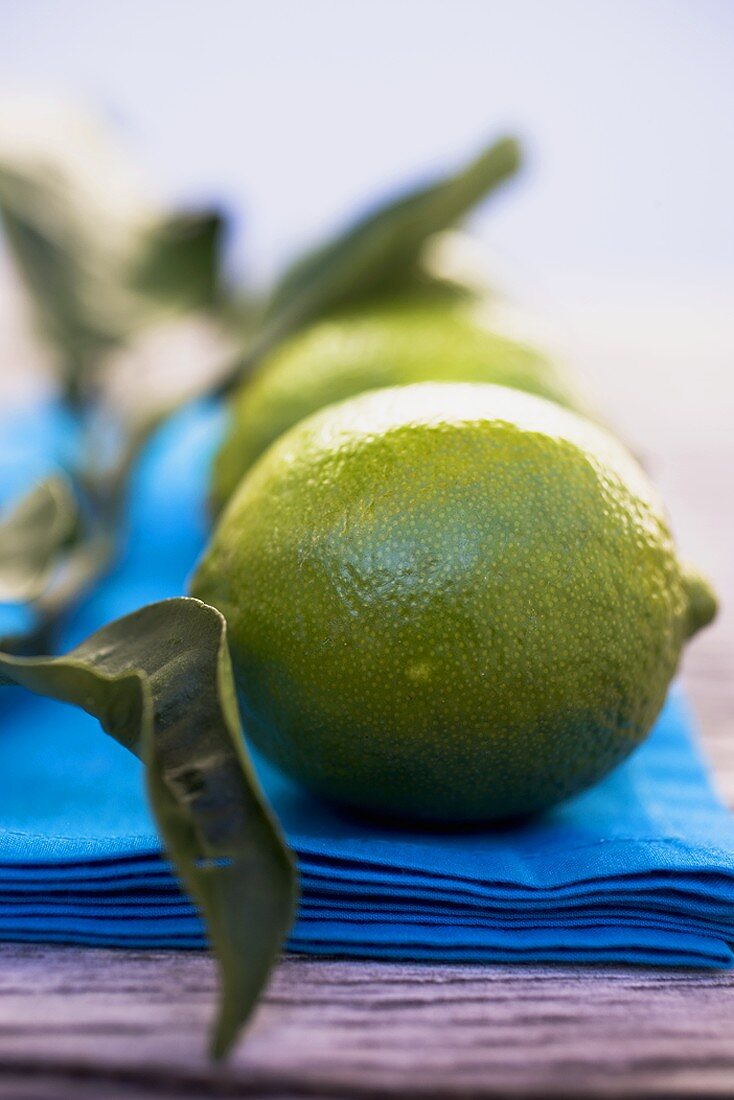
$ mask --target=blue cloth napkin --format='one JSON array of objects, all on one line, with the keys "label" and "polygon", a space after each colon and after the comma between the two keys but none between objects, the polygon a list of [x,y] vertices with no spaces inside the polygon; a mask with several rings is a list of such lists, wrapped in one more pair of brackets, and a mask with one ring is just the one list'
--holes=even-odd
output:
[{"label": "blue cloth napkin", "polygon": [[[734,820],[713,791],[684,698],[675,688],[648,742],[607,780],[531,823],[498,829],[428,832],[377,826],[339,813],[306,795],[258,760],[260,777],[299,859],[304,897],[290,943],[296,950],[391,958],[511,961],[617,961],[721,967],[732,965],[734,933]],[[178,888],[160,848],[145,801],[139,765],[83,712],[7,688],[0,695],[0,939],[121,945],[198,947],[204,943],[201,922]],[[152,600],[180,593],[206,538],[205,494],[210,457],[221,431],[222,410],[211,404],[185,410],[158,433],[139,467],[132,496],[130,549],[117,571],[74,617],[63,643],[70,646],[108,620]],[[0,496],[5,502],[54,465],[69,443],[68,427],[56,409],[15,409],[0,420]]]}]

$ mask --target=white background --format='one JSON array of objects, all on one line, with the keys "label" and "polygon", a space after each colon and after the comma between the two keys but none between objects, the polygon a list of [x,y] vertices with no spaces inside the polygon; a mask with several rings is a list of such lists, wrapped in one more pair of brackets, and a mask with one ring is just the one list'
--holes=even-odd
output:
[{"label": "white background", "polygon": [[517,130],[527,147],[527,167],[521,181],[485,207],[475,222],[493,266],[531,306],[546,314],[605,405],[642,447],[649,422],[679,439],[693,418],[713,445],[730,438],[734,419],[734,214],[734,2],[724,0],[195,0],[1,0],[0,71],[6,86],[65,90],[85,96],[115,117],[165,195],[180,200],[221,200],[235,217],[230,266],[250,278],[267,279],[289,255],[390,188],[459,160],[500,131]]}]

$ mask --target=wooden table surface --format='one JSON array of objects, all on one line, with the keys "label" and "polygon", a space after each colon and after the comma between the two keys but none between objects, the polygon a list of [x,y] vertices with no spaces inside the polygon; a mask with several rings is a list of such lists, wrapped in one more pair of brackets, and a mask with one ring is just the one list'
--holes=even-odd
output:
[{"label": "wooden table surface", "polygon": [[[0,1097],[33,1100],[61,1097],[98,1098],[225,1096],[286,1100],[300,1098],[563,1096],[729,1096],[734,1094],[734,978],[733,974],[645,968],[536,966],[442,966],[285,958],[249,1032],[227,1067],[212,1069],[203,1055],[203,1035],[214,1004],[215,985],[211,962],[204,954],[0,945]],[[668,499],[677,531],[714,577],[725,607],[718,623],[695,641],[686,656],[685,676],[722,788],[734,806],[734,669],[731,606],[734,593],[732,490],[734,447],[722,409],[698,400],[683,370],[669,371],[658,353],[658,372],[639,369],[628,356],[626,375],[611,371],[612,336],[595,358],[604,397],[631,412],[633,442],[648,459]],[[726,354],[727,400],[731,398],[734,369]]]}]

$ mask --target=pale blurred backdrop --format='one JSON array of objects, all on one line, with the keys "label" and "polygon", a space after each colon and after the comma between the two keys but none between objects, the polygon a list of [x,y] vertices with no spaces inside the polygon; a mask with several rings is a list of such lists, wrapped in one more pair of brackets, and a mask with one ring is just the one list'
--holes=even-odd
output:
[{"label": "pale blurred backdrop", "polygon": [[[72,93],[113,116],[166,198],[223,203],[235,221],[228,258],[232,274],[267,281],[285,259],[394,187],[459,161],[499,131],[517,131],[526,146],[527,165],[520,181],[489,202],[472,225],[484,245],[490,275],[538,318],[581,373],[601,407],[650,464],[666,493],[683,548],[713,574],[726,600],[733,594],[731,476],[734,472],[734,126],[734,2],[725,0],[209,0],[1,0],[0,69],[4,89]],[[6,269],[0,280],[0,377],[18,387],[19,312]],[[727,614],[695,649],[694,667],[704,682],[713,661],[734,674]]]}]

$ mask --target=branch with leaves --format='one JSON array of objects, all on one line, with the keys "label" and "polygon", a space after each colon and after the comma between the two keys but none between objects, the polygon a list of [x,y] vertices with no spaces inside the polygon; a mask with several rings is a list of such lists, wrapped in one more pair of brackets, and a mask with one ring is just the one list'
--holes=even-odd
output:
[{"label": "branch with leaves", "polygon": [[[215,212],[168,213],[146,199],[106,137],[84,120],[64,130],[65,143],[21,142],[22,155],[0,134],[0,208],[6,237],[41,330],[56,355],[59,392],[77,428],[80,460],[37,486],[0,521],[0,600],[28,604],[32,625],[21,635],[5,639],[0,654],[0,682],[76,704],[97,717],[105,730],[146,764],[148,793],[159,831],[182,883],[201,910],[221,973],[222,999],[211,1046],[214,1056],[225,1055],[255,1004],[294,918],[297,888],[294,862],[254,776],[241,731],[222,615],[211,607],[184,597],[152,604],[104,627],[64,657],[50,656],[59,627],[115,562],[125,541],[125,506],[131,472],[152,430],[175,409],[203,393],[225,395],[280,341],[331,311],[369,299],[440,284],[424,263],[426,248],[519,168],[519,150],[512,138],[499,140],[460,170],[387,202],[288,269],[269,294],[261,297],[224,290],[220,273],[223,218]],[[197,346],[204,332],[201,370],[171,377],[162,389],[168,349]]]}]

